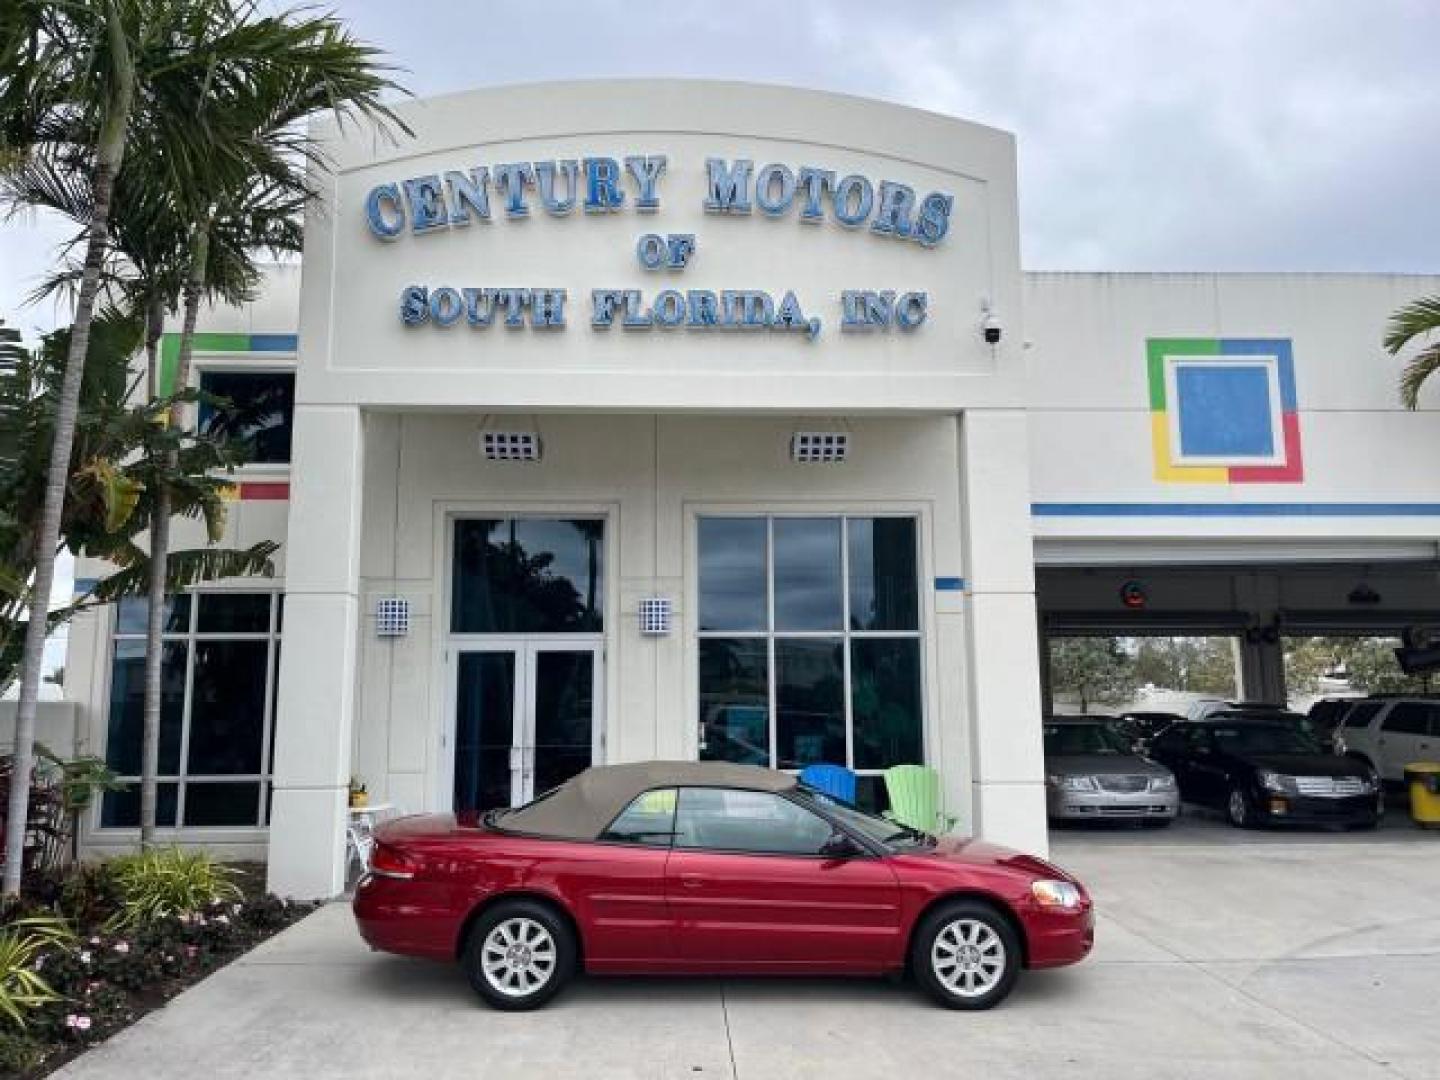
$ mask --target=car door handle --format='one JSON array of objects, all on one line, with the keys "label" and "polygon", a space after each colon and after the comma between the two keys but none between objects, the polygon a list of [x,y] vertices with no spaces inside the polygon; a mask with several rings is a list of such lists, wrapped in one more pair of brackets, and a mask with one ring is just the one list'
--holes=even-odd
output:
[{"label": "car door handle", "polygon": [[699,888],[705,885],[706,880],[702,875],[687,873],[681,873],[679,877],[680,882],[683,887],[692,889]]}]

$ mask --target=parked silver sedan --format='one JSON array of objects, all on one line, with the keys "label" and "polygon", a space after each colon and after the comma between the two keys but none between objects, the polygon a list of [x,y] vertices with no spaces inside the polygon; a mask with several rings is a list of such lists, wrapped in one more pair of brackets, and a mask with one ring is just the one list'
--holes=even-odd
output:
[{"label": "parked silver sedan", "polygon": [[1053,717],[1044,723],[1044,744],[1048,817],[1055,821],[1134,820],[1159,826],[1167,825],[1179,812],[1180,800],[1174,776],[1168,769],[1135,753],[1126,737],[1118,731],[1111,719],[1102,717]]}]

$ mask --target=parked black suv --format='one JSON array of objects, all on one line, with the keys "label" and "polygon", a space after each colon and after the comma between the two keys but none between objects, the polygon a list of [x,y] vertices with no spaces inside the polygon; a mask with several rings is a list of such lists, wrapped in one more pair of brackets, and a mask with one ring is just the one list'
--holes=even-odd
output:
[{"label": "parked black suv", "polygon": [[1306,717],[1291,713],[1272,713],[1264,715],[1229,715],[1177,725],[1160,734],[1150,745],[1150,756],[1174,771],[1182,800],[1222,810],[1233,825],[1243,828],[1262,824],[1295,824],[1373,827],[1380,821],[1381,797],[1374,773],[1362,763],[1337,756],[1307,731]]}]

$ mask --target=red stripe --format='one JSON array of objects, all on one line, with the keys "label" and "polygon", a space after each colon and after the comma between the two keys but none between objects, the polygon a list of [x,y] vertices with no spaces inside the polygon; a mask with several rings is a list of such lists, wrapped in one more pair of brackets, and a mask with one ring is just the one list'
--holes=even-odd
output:
[{"label": "red stripe", "polygon": [[1299,482],[1303,480],[1303,467],[1298,413],[1284,413],[1282,417],[1286,464],[1279,466],[1230,467],[1229,478],[1231,483],[1272,483]]},{"label": "red stripe", "polygon": [[289,482],[240,482],[239,487],[240,500],[269,501],[283,501],[289,498],[290,486]]}]

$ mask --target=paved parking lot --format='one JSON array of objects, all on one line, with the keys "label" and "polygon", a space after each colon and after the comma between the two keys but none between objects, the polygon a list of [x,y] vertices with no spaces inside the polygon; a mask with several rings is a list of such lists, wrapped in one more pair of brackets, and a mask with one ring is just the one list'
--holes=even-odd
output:
[{"label": "paved parking lot", "polygon": [[1440,838],[1397,821],[1377,834],[1236,833],[1217,823],[1188,818],[1166,831],[1063,832],[1055,838],[1054,857],[1088,881],[1101,910],[1096,954],[1081,967],[1027,976],[1008,1003],[987,1014],[952,1014],[929,1005],[913,988],[881,981],[581,980],[541,1013],[502,1015],[479,1006],[456,968],[368,953],[355,935],[346,906],[330,905],[59,1073],[67,1079],[148,1077],[473,1078],[745,1078],[950,1077],[1263,1078],[1440,1080]]}]

